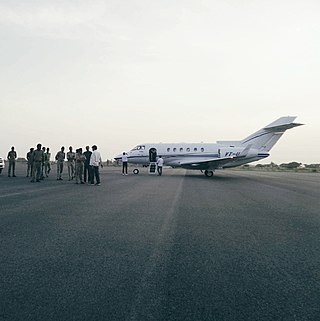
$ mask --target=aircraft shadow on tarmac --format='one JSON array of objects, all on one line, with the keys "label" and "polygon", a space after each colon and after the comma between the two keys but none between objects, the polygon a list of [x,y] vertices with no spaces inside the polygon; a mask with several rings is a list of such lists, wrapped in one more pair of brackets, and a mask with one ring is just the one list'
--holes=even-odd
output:
[{"label": "aircraft shadow on tarmac", "polygon": [[250,179],[249,177],[233,176],[228,175],[223,173],[223,172],[216,174],[215,173],[213,177],[206,177],[204,174],[200,173],[198,174],[190,172],[190,173],[187,172],[184,176],[188,178],[205,180],[214,182],[215,181],[222,181],[226,182],[233,181],[237,181],[237,182]]}]

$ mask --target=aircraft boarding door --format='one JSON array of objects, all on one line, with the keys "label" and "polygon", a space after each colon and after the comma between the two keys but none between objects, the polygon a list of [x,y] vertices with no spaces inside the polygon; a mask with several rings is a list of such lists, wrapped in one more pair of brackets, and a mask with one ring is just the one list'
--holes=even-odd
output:
[{"label": "aircraft boarding door", "polygon": [[149,174],[156,174],[157,168],[157,163],[156,165],[157,157],[157,150],[154,148],[150,148],[149,151],[149,162],[150,160],[149,169]]}]

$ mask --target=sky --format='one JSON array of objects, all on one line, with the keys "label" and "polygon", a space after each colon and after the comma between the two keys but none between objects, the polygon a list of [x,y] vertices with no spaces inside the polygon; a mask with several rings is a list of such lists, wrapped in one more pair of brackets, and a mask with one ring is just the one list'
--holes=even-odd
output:
[{"label": "sky", "polygon": [[48,0],[1,0],[0,5],[0,118],[0,156],[6,157],[11,146],[15,146],[19,156],[23,158],[29,149],[39,143],[50,148],[53,155],[63,146],[76,148],[96,144],[105,160],[142,143],[155,142],[214,142],[218,140],[236,140],[244,138],[282,116],[298,116],[296,121],[305,125],[287,131],[271,151],[271,156],[263,161],[279,163],[294,161],[305,163],[320,163],[320,89],[320,0],[310,0],[100,0],[57,1]]}]

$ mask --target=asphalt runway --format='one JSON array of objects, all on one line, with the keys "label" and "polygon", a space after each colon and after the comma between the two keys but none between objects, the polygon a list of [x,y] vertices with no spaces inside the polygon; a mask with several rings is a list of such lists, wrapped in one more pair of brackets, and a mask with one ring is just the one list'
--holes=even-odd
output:
[{"label": "asphalt runway", "polygon": [[145,168],[140,175],[121,176],[119,168],[103,168],[101,186],[76,185],[73,181],[59,181],[55,180],[55,168],[49,178],[40,183],[31,183],[24,176],[24,167],[18,170],[16,178],[8,178],[5,170],[0,176],[0,230],[1,236],[0,277],[0,320],[30,320],[34,321],[63,320],[193,320],[260,320],[319,320],[320,312],[320,183],[320,174],[235,171],[219,171],[214,178],[207,178],[201,173],[176,169],[165,169],[162,177],[148,175]]}]

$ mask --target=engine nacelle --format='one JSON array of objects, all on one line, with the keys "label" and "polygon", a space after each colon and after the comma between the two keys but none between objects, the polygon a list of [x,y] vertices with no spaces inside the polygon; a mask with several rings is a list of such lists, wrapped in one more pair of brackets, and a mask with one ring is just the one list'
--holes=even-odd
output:
[{"label": "engine nacelle", "polygon": [[245,156],[246,158],[250,158],[257,157],[259,152],[257,149],[251,149],[253,148],[249,149]]}]

